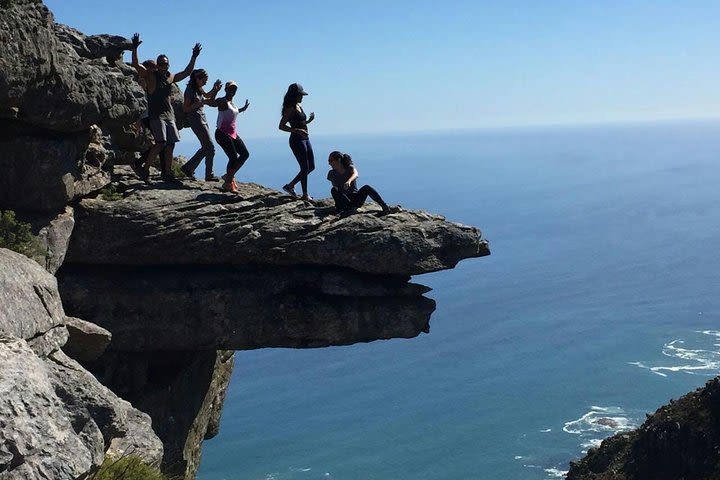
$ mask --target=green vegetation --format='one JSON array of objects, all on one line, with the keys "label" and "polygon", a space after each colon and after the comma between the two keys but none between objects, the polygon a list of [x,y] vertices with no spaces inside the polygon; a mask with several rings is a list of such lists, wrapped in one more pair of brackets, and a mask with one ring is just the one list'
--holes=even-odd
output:
[{"label": "green vegetation", "polygon": [[6,248],[17,252],[32,258],[37,257],[44,257],[47,253],[34,235],[33,235],[29,224],[18,221],[13,211],[0,211],[0,248]]},{"label": "green vegetation", "polygon": [[181,168],[187,162],[187,158],[181,155],[173,158],[171,166],[171,171],[173,175],[177,178],[186,178],[185,174]]},{"label": "green vegetation", "polygon": [[114,184],[110,184],[101,189],[100,194],[103,200],[108,201],[117,201],[123,198],[122,194],[119,193],[116,188]]},{"label": "green vegetation", "polygon": [[136,457],[131,456],[116,458],[106,457],[99,470],[90,476],[88,480],[172,480],[163,474],[156,468],[149,466]]}]

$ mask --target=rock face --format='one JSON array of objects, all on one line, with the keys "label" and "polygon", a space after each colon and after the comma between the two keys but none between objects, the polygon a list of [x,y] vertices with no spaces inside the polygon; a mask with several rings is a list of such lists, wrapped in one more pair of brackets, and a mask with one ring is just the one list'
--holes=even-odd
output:
[{"label": "rock face", "polygon": [[16,112],[17,119],[31,126],[58,132],[82,132],[94,125],[125,125],[135,120],[144,107],[144,93],[127,71],[107,62],[107,55],[129,48],[129,41],[121,37],[100,36],[86,37],[79,32],[57,25],[46,6],[36,0],[15,0],[0,10],[0,42],[3,46],[0,56],[0,110]]},{"label": "rock face", "polygon": [[148,462],[159,463],[162,456],[162,444],[151,428],[150,419],[102,385],[76,362],[64,355],[60,349],[68,337],[64,324],[65,316],[54,277],[30,259],[5,249],[0,249],[0,363],[2,370],[0,377],[0,479],[75,479],[97,467],[108,453],[122,454],[135,451]]},{"label": "rock face", "polygon": [[422,212],[409,211],[378,217],[379,208],[363,207],[363,215],[336,216],[329,201],[310,204],[292,200],[276,191],[254,184],[242,184],[240,195],[224,194],[202,182],[187,182],[183,189],[153,189],[129,176],[127,167],[123,167],[117,183],[126,193],[121,201],[108,202],[99,198],[82,200],[74,212],[77,223],[66,261],[73,264],[118,265],[297,265],[347,268],[360,272],[388,275],[415,275],[454,267],[460,259],[489,255],[488,246],[476,228],[448,222],[442,217]]},{"label": "rock face", "polygon": [[585,458],[571,464],[567,480],[644,480],[709,479],[720,478],[720,377],[710,381],[703,387],[659,409],[645,421],[643,425],[633,432],[618,434],[603,441],[599,448],[589,450]]},{"label": "rock face", "polygon": [[428,329],[435,302],[422,296],[428,288],[407,283],[405,278],[371,276],[345,271],[310,269],[297,270],[274,268],[210,268],[186,267],[169,269],[153,267],[108,270],[108,268],[64,268],[59,277],[63,301],[69,312],[92,321],[113,332],[112,349],[126,351],[249,349],[269,347],[319,347],[394,338],[411,338]]}]

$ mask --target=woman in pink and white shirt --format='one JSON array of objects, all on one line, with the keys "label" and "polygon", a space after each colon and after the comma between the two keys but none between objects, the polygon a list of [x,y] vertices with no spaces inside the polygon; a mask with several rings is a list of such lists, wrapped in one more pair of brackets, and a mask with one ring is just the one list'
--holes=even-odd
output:
[{"label": "woman in pink and white shirt", "polygon": [[216,106],[218,110],[217,128],[215,132],[215,140],[221,147],[228,157],[228,163],[225,175],[222,176],[224,181],[222,189],[231,192],[237,192],[237,187],[234,177],[236,173],[242,166],[249,157],[249,153],[244,143],[237,133],[236,125],[236,121],[238,114],[247,110],[249,103],[247,98],[244,105],[241,109],[234,105],[232,101],[237,91],[237,84],[233,81],[228,81],[225,85],[225,96],[212,101],[206,101],[206,105]]}]

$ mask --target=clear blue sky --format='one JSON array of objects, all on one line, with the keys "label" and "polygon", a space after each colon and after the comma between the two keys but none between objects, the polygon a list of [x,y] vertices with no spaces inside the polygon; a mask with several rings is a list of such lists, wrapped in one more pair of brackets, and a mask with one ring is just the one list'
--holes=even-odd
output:
[{"label": "clear blue sky", "polygon": [[566,1],[508,0],[503,1],[465,0],[366,0],[355,2],[320,0],[295,1],[193,2],[186,0],[126,0],[122,2],[101,2],[86,0],[45,0],[59,22],[69,24],[86,33],[141,34],[144,41],[140,48],[141,60],[167,53],[173,70],[182,70],[188,61],[192,45],[198,40],[205,47],[196,65],[209,71],[211,77],[238,81],[240,101],[250,98],[251,104],[239,128],[247,137],[275,135],[282,97],[289,83],[300,81],[311,94],[305,101],[306,111],[316,111],[313,133],[396,132],[543,124],[570,124],[720,116],[718,37],[719,1],[637,0]]}]

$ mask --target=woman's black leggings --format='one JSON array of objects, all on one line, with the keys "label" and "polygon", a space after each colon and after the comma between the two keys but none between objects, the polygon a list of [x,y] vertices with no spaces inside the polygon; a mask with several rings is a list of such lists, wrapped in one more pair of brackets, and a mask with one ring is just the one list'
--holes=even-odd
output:
[{"label": "woman's black leggings", "polygon": [[304,194],[307,194],[307,175],[315,169],[313,149],[309,139],[302,139],[299,135],[291,134],[289,140],[289,145],[300,167],[300,171],[289,184],[294,185],[299,181]]},{"label": "woman's black leggings", "polygon": [[234,175],[236,171],[240,169],[250,155],[244,143],[240,137],[234,138],[218,129],[216,129],[215,134],[216,141],[221,147],[229,159],[226,171],[228,175]]},{"label": "woman's black leggings", "polygon": [[348,191],[342,191],[336,187],[332,187],[331,191],[336,207],[340,211],[346,211],[358,208],[364,204],[368,197],[369,197],[381,206],[385,210],[387,205],[376,190],[372,186],[366,185],[354,192]]}]

